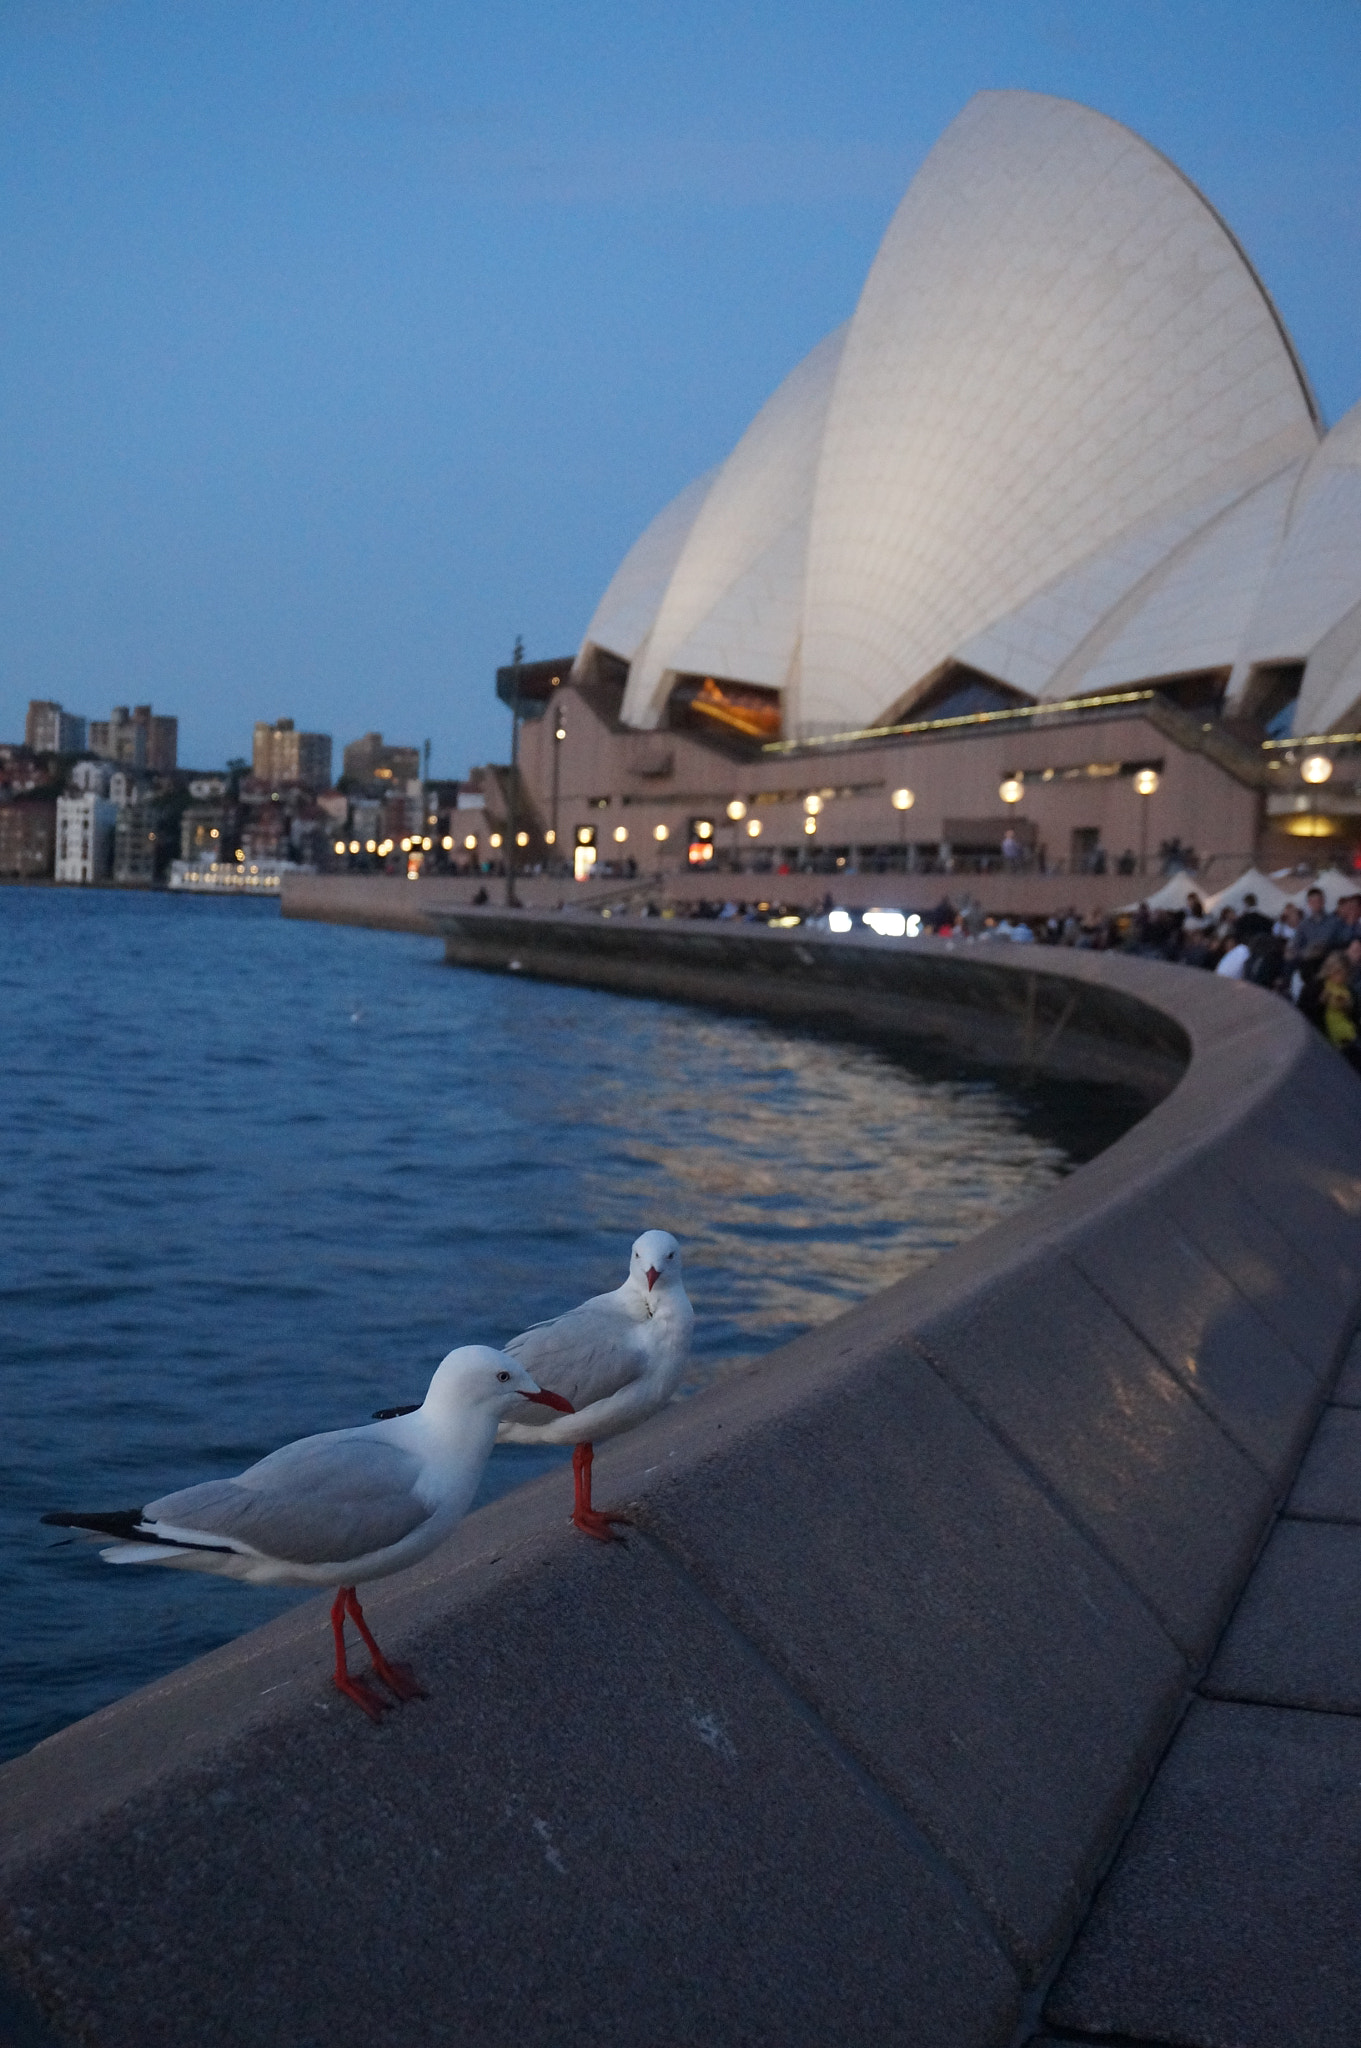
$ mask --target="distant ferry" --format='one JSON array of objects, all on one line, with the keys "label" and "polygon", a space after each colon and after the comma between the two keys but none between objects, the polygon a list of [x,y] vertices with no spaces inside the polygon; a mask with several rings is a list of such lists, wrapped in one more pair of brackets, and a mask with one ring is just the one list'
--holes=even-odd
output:
[{"label": "distant ferry", "polygon": [[207,893],[278,892],[284,875],[314,872],[310,867],[289,861],[265,859],[254,861],[239,860],[202,863],[180,860],[172,861],[167,884],[170,889]]}]

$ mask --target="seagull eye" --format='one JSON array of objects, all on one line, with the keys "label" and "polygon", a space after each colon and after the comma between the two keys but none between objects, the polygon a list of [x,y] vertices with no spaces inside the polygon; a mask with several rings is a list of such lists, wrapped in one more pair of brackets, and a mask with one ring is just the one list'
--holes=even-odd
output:
[{"label": "seagull eye", "polygon": [[510,1373],[506,1370],[502,1370],[497,1372],[497,1378],[499,1382],[508,1382],[511,1377]]}]

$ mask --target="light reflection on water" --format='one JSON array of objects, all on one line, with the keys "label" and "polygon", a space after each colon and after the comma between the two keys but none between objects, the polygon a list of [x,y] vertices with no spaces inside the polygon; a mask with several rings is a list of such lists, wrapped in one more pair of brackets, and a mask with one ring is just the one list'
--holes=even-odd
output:
[{"label": "light reflection on water", "polygon": [[[0,888],[0,1012],[10,1104],[0,1215],[0,1321],[8,1419],[0,1526],[0,1595],[7,1621],[0,1671],[0,1755],[261,1621],[295,1596],[156,1571],[111,1573],[85,1546],[62,1547],[36,1518],[51,1506],[129,1507],[175,1485],[233,1471],[291,1437],[364,1419],[374,1407],[419,1397],[438,1358],[456,1342],[495,1341],[621,1279],[633,1235],[656,1224],[682,1238],[698,1323],[693,1387],[725,1360],[758,1354],[911,1270],[1056,1180],[1068,1157],[1036,1116],[979,1079],[919,1076],[878,1050],[657,1003],[447,970],[433,941],[281,921],[274,905]],[[487,1498],[567,1454],[505,1449],[488,1469]]]}]

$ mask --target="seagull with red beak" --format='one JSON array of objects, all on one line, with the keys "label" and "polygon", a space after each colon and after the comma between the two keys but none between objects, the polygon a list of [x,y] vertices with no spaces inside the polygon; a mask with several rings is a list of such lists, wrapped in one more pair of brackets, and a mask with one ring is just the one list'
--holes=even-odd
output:
[{"label": "seagull with red beak", "polygon": [[[393,1574],[422,1560],[448,1538],[471,1504],[500,1426],[513,1411],[565,1412],[566,1400],[541,1388],[518,1360],[484,1345],[470,1345],[448,1353],[435,1371],[422,1405],[386,1412],[369,1425],[327,1432],[290,1443],[234,1477],[195,1484],[135,1509],[102,1513],[62,1512],[41,1519],[113,1541],[100,1554],[112,1564],[156,1564],[220,1575],[253,1583],[340,1587],[330,1614],[336,1650],[335,1686],[376,1722],[396,1703],[426,1696],[408,1666],[386,1660],[363,1617],[356,1585]],[[368,1648],[379,1689],[348,1670],[343,1632],[348,1617]]]},{"label": "seagull with red beak", "polygon": [[628,1276],[617,1290],[593,1297],[554,1320],[532,1326],[505,1345],[542,1386],[570,1405],[570,1414],[526,1409],[507,1416],[498,1429],[498,1440],[522,1443],[574,1443],[574,1522],[585,1534],[612,1541],[611,1522],[624,1519],[595,1510],[591,1495],[593,1444],[631,1429],[671,1401],[689,1356],[694,1316],[683,1282],[681,1250],[677,1240],[665,1231],[649,1230],[633,1244]]}]

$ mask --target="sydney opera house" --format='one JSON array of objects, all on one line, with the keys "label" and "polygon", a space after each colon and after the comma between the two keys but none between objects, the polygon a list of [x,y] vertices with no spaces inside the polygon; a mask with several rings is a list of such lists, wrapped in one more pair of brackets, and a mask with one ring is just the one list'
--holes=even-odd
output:
[{"label": "sydney opera house", "polygon": [[579,865],[868,873],[986,871],[1002,859],[1037,883],[1155,871],[1165,843],[1193,848],[1211,888],[1250,862],[1349,861],[1361,837],[1361,406],[1327,432],[1290,336],[1232,231],[1173,164],[1121,125],[1081,105],[1008,90],[975,97],[936,144],[899,205],[851,317],[791,371],[726,458],[662,509],[618,565],[574,658],[501,673],[528,716],[519,742],[526,829]]}]

